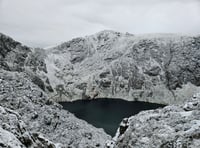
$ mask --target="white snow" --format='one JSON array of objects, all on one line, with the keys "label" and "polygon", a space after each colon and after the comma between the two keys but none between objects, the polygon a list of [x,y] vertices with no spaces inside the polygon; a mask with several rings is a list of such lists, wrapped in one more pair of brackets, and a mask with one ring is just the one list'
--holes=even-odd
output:
[{"label": "white snow", "polygon": [[178,112],[182,115],[180,116],[186,117],[191,116],[192,112],[193,111],[189,111],[185,112]]},{"label": "white snow", "polygon": [[7,147],[14,148],[21,148],[22,146],[21,142],[11,133],[5,130],[0,127],[0,143],[2,143],[6,145]]}]

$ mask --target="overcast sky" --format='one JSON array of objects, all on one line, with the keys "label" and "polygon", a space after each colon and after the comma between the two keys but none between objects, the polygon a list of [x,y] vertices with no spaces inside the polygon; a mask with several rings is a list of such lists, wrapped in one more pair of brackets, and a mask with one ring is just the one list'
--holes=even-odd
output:
[{"label": "overcast sky", "polygon": [[0,32],[4,33],[25,44],[34,47],[44,47],[49,46],[72,39],[74,37],[89,35],[106,29],[132,33],[132,34],[157,33],[169,33],[200,34],[200,0],[0,0]]}]

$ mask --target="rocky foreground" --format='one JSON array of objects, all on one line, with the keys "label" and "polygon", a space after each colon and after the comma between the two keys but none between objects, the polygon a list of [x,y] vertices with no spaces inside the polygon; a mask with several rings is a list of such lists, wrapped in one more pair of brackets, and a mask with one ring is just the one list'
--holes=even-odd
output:
[{"label": "rocky foreground", "polygon": [[116,135],[113,139],[114,140],[107,143],[107,147],[112,148],[171,148],[200,148],[200,92],[186,102],[181,105],[173,105],[167,106],[162,109],[159,109],[147,111],[143,111],[136,115],[129,118],[124,119],[121,123]]},{"label": "rocky foreground", "polygon": [[0,70],[0,147],[9,148],[7,147],[16,148],[26,147],[41,148],[70,147],[75,148],[98,147],[104,147],[107,140],[109,140],[111,137],[104,132],[103,129],[98,129],[89,124],[82,120],[78,119],[73,115],[67,111],[63,110],[61,106],[49,100],[45,92],[44,92],[36,85],[29,81],[23,73],[11,72]]}]

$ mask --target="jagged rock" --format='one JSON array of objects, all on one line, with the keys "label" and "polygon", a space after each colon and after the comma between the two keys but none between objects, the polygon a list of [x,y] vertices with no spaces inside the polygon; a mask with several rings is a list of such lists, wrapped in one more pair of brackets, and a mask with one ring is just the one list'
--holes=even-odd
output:
[{"label": "jagged rock", "polygon": [[164,107],[163,109],[159,109],[147,111],[143,111],[136,115],[122,121],[119,128],[117,133],[113,139],[113,140],[107,143],[107,148],[120,148],[124,147],[129,148],[174,148],[172,147],[181,148],[185,147],[190,148],[195,148],[200,147],[200,94],[197,94],[192,98],[185,103],[181,105],[173,105]]},{"label": "jagged rock", "polygon": [[11,38],[0,33],[0,67],[6,69],[6,70],[17,71],[22,71],[24,68],[24,63],[27,56],[30,51],[31,53],[31,51],[28,47],[21,45],[21,43],[15,41]]},{"label": "jagged rock", "polygon": [[42,135],[37,133],[33,133],[28,130],[27,129],[27,125],[22,121],[22,117],[16,112],[7,108],[0,106],[0,147],[22,148],[28,147],[32,148],[41,147],[46,148],[44,147],[52,148],[56,148],[56,144],[55,144],[42,136]]},{"label": "jagged rock", "polygon": [[[47,138],[54,143],[60,143],[61,146],[66,147],[82,148],[87,147],[96,147],[97,144],[99,148],[104,146],[107,140],[112,138],[104,132],[103,129],[98,129],[79,119],[67,111],[63,110],[61,106],[55,102],[47,103],[49,100],[46,93],[37,86],[33,84],[30,80],[25,77],[25,74],[16,72],[12,72],[0,70],[0,102],[1,106],[0,111],[0,127],[5,129],[9,132],[15,135],[15,136],[21,143],[17,143],[27,146],[35,144],[33,138],[38,140],[39,146],[37,147],[43,147],[49,143]],[[7,108],[6,111],[10,113],[9,115],[5,114],[5,110],[1,107]],[[58,144],[54,144],[48,147],[53,147]],[[13,141],[17,141],[14,138]],[[44,144],[40,146],[39,144]]]},{"label": "jagged rock", "polygon": [[[84,96],[89,96],[95,92],[99,93],[93,98],[122,98],[128,100],[135,100],[167,104],[179,103],[182,102],[193,94],[199,91],[200,79],[200,55],[200,45],[198,36],[187,36],[170,34],[146,35],[146,36],[126,34],[112,31],[103,31],[93,35],[82,38],[77,38],[62,44],[53,48],[48,49],[47,55],[45,58],[47,72],[47,76],[54,89],[61,84],[64,86],[65,92],[69,95],[56,98],[59,101],[66,101],[86,98],[90,98]],[[139,97],[135,97],[139,91],[144,93],[140,93]]]},{"label": "jagged rock", "polygon": [[53,89],[50,84],[47,76],[45,76],[45,73],[47,73],[46,65],[44,61],[45,57],[45,51],[42,49],[37,49],[39,48],[34,49],[24,46],[20,43],[5,35],[0,33],[0,68],[5,69],[3,70],[14,71],[23,72],[27,74],[27,76],[29,76],[33,83],[37,85],[42,89],[47,92],[53,92]]},{"label": "jagged rock", "polygon": [[14,148],[20,148],[25,147],[13,134],[5,130],[0,127],[0,147],[5,148],[9,147]]},{"label": "jagged rock", "polygon": [[155,76],[159,75],[159,74],[161,70],[162,69],[158,66],[154,66],[149,69],[145,71],[144,72],[144,73],[149,75],[150,76]]}]

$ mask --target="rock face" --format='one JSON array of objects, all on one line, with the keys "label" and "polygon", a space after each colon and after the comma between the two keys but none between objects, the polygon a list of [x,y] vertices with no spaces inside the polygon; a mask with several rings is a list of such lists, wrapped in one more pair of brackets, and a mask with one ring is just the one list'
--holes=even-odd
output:
[{"label": "rock face", "polygon": [[24,72],[32,82],[39,86],[43,90],[49,94],[57,101],[70,101],[80,99],[109,98],[122,98],[131,101],[135,100],[166,104],[178,103],[182,102],[193,94],[199,92],[200,78],[200,36],[188,36],[168,34],[146,35],[137,35],[127,34],[111,31],[103,31],[96,34],[82,38],[77,38],[50,49],[32,49],[23,45],[0,33],[0,65],[4,70]]},{"label": "rock face", "polygon": [[185,103],[181,105],[175,105],[167,106],[162,109],[158,109],[154,110],[140,112],[139,114],[123,120],[113,141],[107,143],[107,147],[112,148],[124,148],[122,147],[131,148],[195,148],[200,147],[200,94],[198,94],[193,96],[190,100]]},{"label": "rock face", "polygon": [[1,68],[12,71],[23,71],[24,69],[24,64],[29,52],[31,52],[31,51],[28,47],[20,45],[22,44],[18,42],[13,40],[13,39],[5,35],[0,33],[0,68]]},{"label": "rock face", "polygon": [[45,51],[42,49],[33,49],[26,46],[24,46],[20,43],[5,35],[0,33],[0,68],[5,70],[12,71],[22,72],[26,73],[30,80],[37,85],[42,89],[47,92],[53,92],[53,90],[46,75],[45,75],[47,72],[46,68],[46,64],[44,63]]},{"label": "rock face", "polygon": [[[121,98],[132,101],[135,100],[143,101],[166,104],[178,103],[183,101],[195,93],[199,91],[200,79],[200,37],[196,36],[182,36],[170,34],[152,35],[141,36],[121,33],[112,31],[103,31],[93,35],[82,38],[76,38],[53,48],[49,49],[45,60],[47,71],[47,76],[55,91],[57,89],[57,101],[66,101],[80,99],[109,98]],[[60,86],[62,86],[60,91]]]},{"label": "rock face", "polygon": [[[78,119],[73,115],[67,111],[63,110],[61,106],[49,100],[45,92],[36,85],[32,83],[26,73],[10,72],[11,71],[0,70],[0,137],[0,147],[46,147],[50,148],[57,147],[72,147],[76,148],[93,147],[103,147],[107,140],[111,138],[101,129],[97,129],[84,121]],[[4,134],[9,136],[3,136]]]},{"label": "rock face", "polygon": [[12,148],[18,148],[33,147],[33,148],[37,147],[41,147],[56,148],[56,146],[58,147],[59,145],[56,145],[50,141],[46,139],[41,135],[40,135],[37,133],[31,133],[26,127],[27,125],[22,121],[22,117],[16,112],[7,108],[4,108],[0,106],[0,147],[5,148],[9,147]]}]

